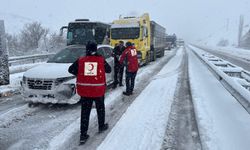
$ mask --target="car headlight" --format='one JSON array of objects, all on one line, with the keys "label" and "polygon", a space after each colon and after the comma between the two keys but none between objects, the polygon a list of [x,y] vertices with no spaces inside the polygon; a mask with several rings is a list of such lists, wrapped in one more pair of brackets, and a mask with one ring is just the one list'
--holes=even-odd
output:
[{"label": "car headlight", "polygon": [[69,77],[57,78],[55,82],[55,84],[56,86],[61,84],[62,83],[70,80],[75,78],[75,76],[71,76]]},{"label": "car headlight", "polygon": [[23,75],[22,82],[24,84],[26,84],[27,78],[24,76]]},{"label": "car headlight", "polygon": [[75,84],[62,84],[57,90],[58,94],[59,94],[67,98],[71,98],[72,96],[76,94],[76,89]]}]

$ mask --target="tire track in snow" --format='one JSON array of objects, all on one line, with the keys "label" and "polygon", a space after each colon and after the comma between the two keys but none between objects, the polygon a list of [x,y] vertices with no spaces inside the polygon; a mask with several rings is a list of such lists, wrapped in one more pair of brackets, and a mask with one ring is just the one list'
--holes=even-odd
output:
[{"label": "tire track in snow", "polygon": [[190,149],[194,149],[198,150],[201,149],[201,144],[195,116],[194,112],[194,108],[190,89],[188,73],[188,57],[186,52],[185,51],[184,61],[183,59],[182,66],[180,68],[182,72],[178,80],[177,87],[175,94],[175,97],[172,105],[165,135],[164,141],[161,149],[163,150],[168,149],[176,149],[181,150]]},{"label": "tire track in snow", "polygon": [[32,111],[33,112],[39,109],[40,108],[29,108],[29,107],[26,103],[25,105],[18,107],[16,107],[0,115],[0,128],[5,128],[11,125],[12,122],[13,124],[13,122],[21,120],[26,117],[32,115]]}]

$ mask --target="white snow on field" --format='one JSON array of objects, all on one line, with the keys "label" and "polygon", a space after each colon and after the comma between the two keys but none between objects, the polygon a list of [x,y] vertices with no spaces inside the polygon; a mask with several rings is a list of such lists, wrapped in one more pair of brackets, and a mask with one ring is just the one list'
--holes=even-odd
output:
[{"label": "white snow on field", "polygon": [[198,59],[193,53],[189,51],[189,71],[190,83],[197,121],[203,148],[203,149],[220,150],[234,150],[236,149],[245,150],[249,149],[250,145],[249,138],[250,140],[250,117],[248,113],[238,102],[222,85],[213,75]]},{"label": "white snow on field", "polygon": [[162,144],[168,119],[168,117],[173,99],[177,81],[180,70],[181,63],[183,55],[183,51],[184,50],[180,49],[175,57],[166,65],[163,68],[154,79],[143,91],[136,99],[109,134],[103,142],[98,148],[100,150],[125,150],[129,149],[144,150],[160,149]]},{"label": "white snow on field", "polygon": [[210,46],[203,46],[206,47],[212,50],[227,54],[227,55],[232,56],[237,56],[235,57],[246,59],[244,60],[250,61],[250,50],[240,48],[230,47],[226,47]]}]

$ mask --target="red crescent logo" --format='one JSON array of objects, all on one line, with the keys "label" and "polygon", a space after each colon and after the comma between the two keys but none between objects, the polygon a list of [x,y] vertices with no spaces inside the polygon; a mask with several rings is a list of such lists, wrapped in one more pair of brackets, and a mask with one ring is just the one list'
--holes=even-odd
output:
[{"label": "red crescent logo", "polygon": [[93,64],[89,64],[89,69],[87,70],[92,71],[93,71],[94,67],[94,65]]}]

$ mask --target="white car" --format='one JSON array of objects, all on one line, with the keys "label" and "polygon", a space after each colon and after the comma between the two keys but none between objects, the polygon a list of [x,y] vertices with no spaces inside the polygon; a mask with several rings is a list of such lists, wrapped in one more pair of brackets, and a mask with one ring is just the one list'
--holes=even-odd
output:
[{"label": "white car", "polygon": [[[47,63],[40,65],[29,70],[24,73],[23,78],[21,82],[22,88],[22,94],[27,101],[37,103],[35,102],[44,103],[64,103],[73,104],[78,102],[80,97],[76,92],[76,78],[72,74],[68,73],[69,66],[81,56],[85,56],[86,52],[85,46],[77,45],[72,45],[74,46],[69,46],[63,49],[59,52],[52,58],[47,61]],[[112,69],[111,73],[106,74],[106,82],[108,86],[113,82],[114,66],[114,60],[112,56],[113,48],[108,45],[98,45],[97,53],[105,57],[105,60],[108,62]]]}]

